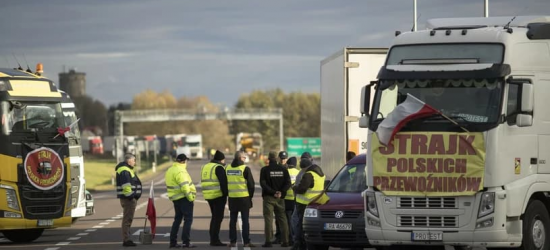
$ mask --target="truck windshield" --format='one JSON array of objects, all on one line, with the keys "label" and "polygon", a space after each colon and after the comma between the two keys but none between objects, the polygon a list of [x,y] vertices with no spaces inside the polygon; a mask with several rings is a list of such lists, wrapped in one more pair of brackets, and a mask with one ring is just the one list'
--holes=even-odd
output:
[{"label": "truck windshield", "polygon": [[373,107],[373,121],[380,121],[385,118],[401,103],[406,100],[408,93],[460,123],[495,123],[498,121],[503,87],[503,79],[462,79],[442,80],[405,79],[401,80],[381,80],[376,96]]},{"label": "truck windshield", "polygon": [[365,164],[359,164],[357,165],[347,165],[342,168],[331,182],[327,189],[328,192],[351,193],[359,193],[363,191],[367,188],[366,182],[365,169]]},{"label": "truck windshield", "polygon": [[0,103],[1,108],[3,132],[4,134],[8,135],[12,132],[27,131],[38,131],[46,129],[55,129],[59,127],[63,127],[65,123],[61,109],[60,103],[48,103],[28,102],[8,101],[4,101]]},{"label": "truck windshield", "polygon": [[502,63],[504,56],[504,46],[501,44],[481,44],[477,43],[475,44],[421,44],[396,46],[392,48],[388,56],[387,65],[396,65],[407,64],[407,60],[420,62],[423,60],[429,61],[434,59],[463,60],[474,60],[468,63],[476,62],[474,63]]},{"label": "truck windshield", "polygon": [[80,133],[78,124],[76,122],[78,119],[75,111],[69,110],[63,110],[63,113],[65,121],[65,126],[69,126],[74,123],[75,123],[66,134],[70,135],[68,136],[73,136],[76,138],[80,139]]}]

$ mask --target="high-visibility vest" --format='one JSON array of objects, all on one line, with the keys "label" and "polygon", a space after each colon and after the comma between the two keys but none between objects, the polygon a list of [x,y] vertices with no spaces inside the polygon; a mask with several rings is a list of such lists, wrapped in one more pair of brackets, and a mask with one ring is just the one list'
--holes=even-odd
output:
[{"label": "high-visibility vest", "polygon": [[178,200],[186,197],[189,201],[194,201],[196,196],[196,189],[186,169],[186,166],[187,165],[175,162],[167,171],[165,176],[165,180],[166,184],[168,197],[172,201]]},{"label": "high-visibility vest", "polygon": [[[294,184],[296,180],[296,176],[298,175],[299,171],[298,169],[294,168],[289,168],[288,171],[290,176],[291,182],[291,184]],[[287,191],[285,198],[285,200],[293,200],[295,199],[294,192],[291,186]]]},{"label": "high-visibility vest", "polygon": [[223,196],[220,185],[219,180],[215,172],[217,167],[222,165],[215,163],[209,163],[202,166],[201,171],[201,184],[203,196],[207,200],[218,198]]},{"label": "high-visibility vest", "polygon": [[303,194],[297,194],[296,197],[296,202],[301,203],[299,204],[307,205],[323,192],[324,188],[324,184],[325,178],[327,176],[320,177],[316,172],[312,171],[308,171],[305,173],[310,173],[313,177],[314,185],[312,188],[308,188],[306,192]]},{"label": "high-visibility vest", "polygon": [[246,167],[245,165],[235,167],[231,166],[226,166],[226,172],[228,184],[228,196],[231,198],[238,198],[249,197],[247,186],[247,181],[244,177],[244,171]]},{"label": "high-visibility vest", "polygon": [[[117,185],[117,198],[121,198],[130,197],[133,195],[134,198],[139,199],[141,195],[142,191],[142,187],[138,177],[136,176],[134,171],[133,169],[126,166],[123,166],[118,168],[116,172],[117,174],[117,179],[116,177]],[[128,171],[130,174],[130,178],[131,176],[130,182],[124,183],[119,183],[120,181],[119,175],[124,171]]]}]

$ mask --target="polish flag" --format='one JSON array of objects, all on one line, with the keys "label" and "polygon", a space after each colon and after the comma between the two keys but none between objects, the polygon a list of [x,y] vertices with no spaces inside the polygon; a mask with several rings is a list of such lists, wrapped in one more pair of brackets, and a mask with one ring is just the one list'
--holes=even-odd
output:
[{"label": "polish flag", "polygon": [[408,93],[406,100],[400,104],[391,112],[388,115],[379,125],[376,131],[377,136],[381,144],[387,147],[397,132],[410,121],[416,119],[429,116],[440,113],[439,111],[415,97]]},{"label": "polish flag", "polygon": [[146,215],[151,225],[151,230],[152,238],[156,237],[155,236],[156,224],[156,210],[154,204],[154,184],[152,180],[151,184],[149,197],[147,207]]}]

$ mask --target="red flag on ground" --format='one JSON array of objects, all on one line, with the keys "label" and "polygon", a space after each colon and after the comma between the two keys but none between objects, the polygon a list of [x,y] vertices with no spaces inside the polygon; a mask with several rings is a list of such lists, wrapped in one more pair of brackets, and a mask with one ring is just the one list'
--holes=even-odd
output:
[{"label": "red flag on ground", "polygon": [[377,136],[381,144],[386,146],[390,143],[397,132],[410,121],[416,119],[433,115],[439,113],[439,111],[429,105],[418,99],[410,94],[407,94],[406,100],[400,104],[391,112],[388,115],[379,125],[376,131]]},{"label": "red flag on ground", "polygon": [[151,230],[152,238],[156,237],[155,236],[156,226],[156,210],[154,204],[154,184],[152,180],[151,184],[149,197],[147,207],[146,215],[151,225]]}]

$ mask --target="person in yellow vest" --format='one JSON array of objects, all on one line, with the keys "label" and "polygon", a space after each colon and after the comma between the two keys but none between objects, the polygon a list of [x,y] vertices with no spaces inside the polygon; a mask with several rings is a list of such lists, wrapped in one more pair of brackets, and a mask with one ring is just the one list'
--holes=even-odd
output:
[{"label": "person in yellow vest", "polygon": [[217,149],[213,155],[213,160],[212,160],[201,168],[201,186],[204,199],[206,199],[210,208],[212,216],[210,222],[209,232],[210,240],[210,246],[226,246],[226,244],[222,243],[219,237],[221,224],[223,220],[225,207],[227,200],[228,193],[227,180],[225,169],[225,155]]},{"label": "person in yellow vest", "polygon": [[123,215],[121,229],[122,227],[123,245],[124,247],[137,246],[130,238],[130,228],[133,220],[137,202],[141,195],[142,191],[141,182],[137,175],[134,171],[134,167],[136,162],[134,154],[125,154],[124,158],[125,160],[117,165],[115,169],[116,173],[117,197],[120,201],[123,211]]},{"label": "person in yellow vest", "polygon": [[237,222],[239,211],[241,215],[242,225],[242,236],[244,247],[256,247],[250,241],[250,236],[249,213],[253,205],[252,200],[255,189],[255,182],[252,174],[250,168],[243,163],[246,158],[245,152],[237,151],[231,164],[226,167],[226,172],[228,184],[228,201],[230,213],[230,221],[229,225],[230,235],[230,240],[229,247],[236,247],[237,241]]},{"label": "person in yellow vest", "polygon": [[[179,248],[181,247],[192,248],[197,247],[190,243],[190,234],[193,217],[194,202],[196,195],[196,189],[187,170],[187,165],[188,157],[184,154],[179,154],[176,158],[176,162],[167,170],[165,176],[168,198],[173,202],[175,213],[175,215],[170,234],[170,248]],[[182,218],[184,221],[181,238],[183,245],[177,244],[177,237],[180,224],[181,226]]]},{"label": "person in yellow vest", "polygon": [[287,222],[289,226],[289,233],[290,245],[293,245],[294,237],[294,231],[291,221],[292,215],[295,209],[295,196],[292,187],[295,183],[297,175],[298,175],[299,171],[296,167],[297,161],[296,157],[290,157],[287,161],[288,170],[291,181],[291,186],[287,192],[285,199],[285,212],[287,216]]},{"label": "person in yellow vest", "polygon": [[304,215],[306,207],[316,198],[321,195],[324,189],[325,176],[319,165],[313,164],[313,160],[309,152],[304,152],[301,157],[300,166],[302,169],[298,175],[293,188],[296,201],[296,205],[292,221],[294,228],[294,242],[292,250],[306,250],[306,243],[304,238],[302,224],[303,220],[302,219]]}]

